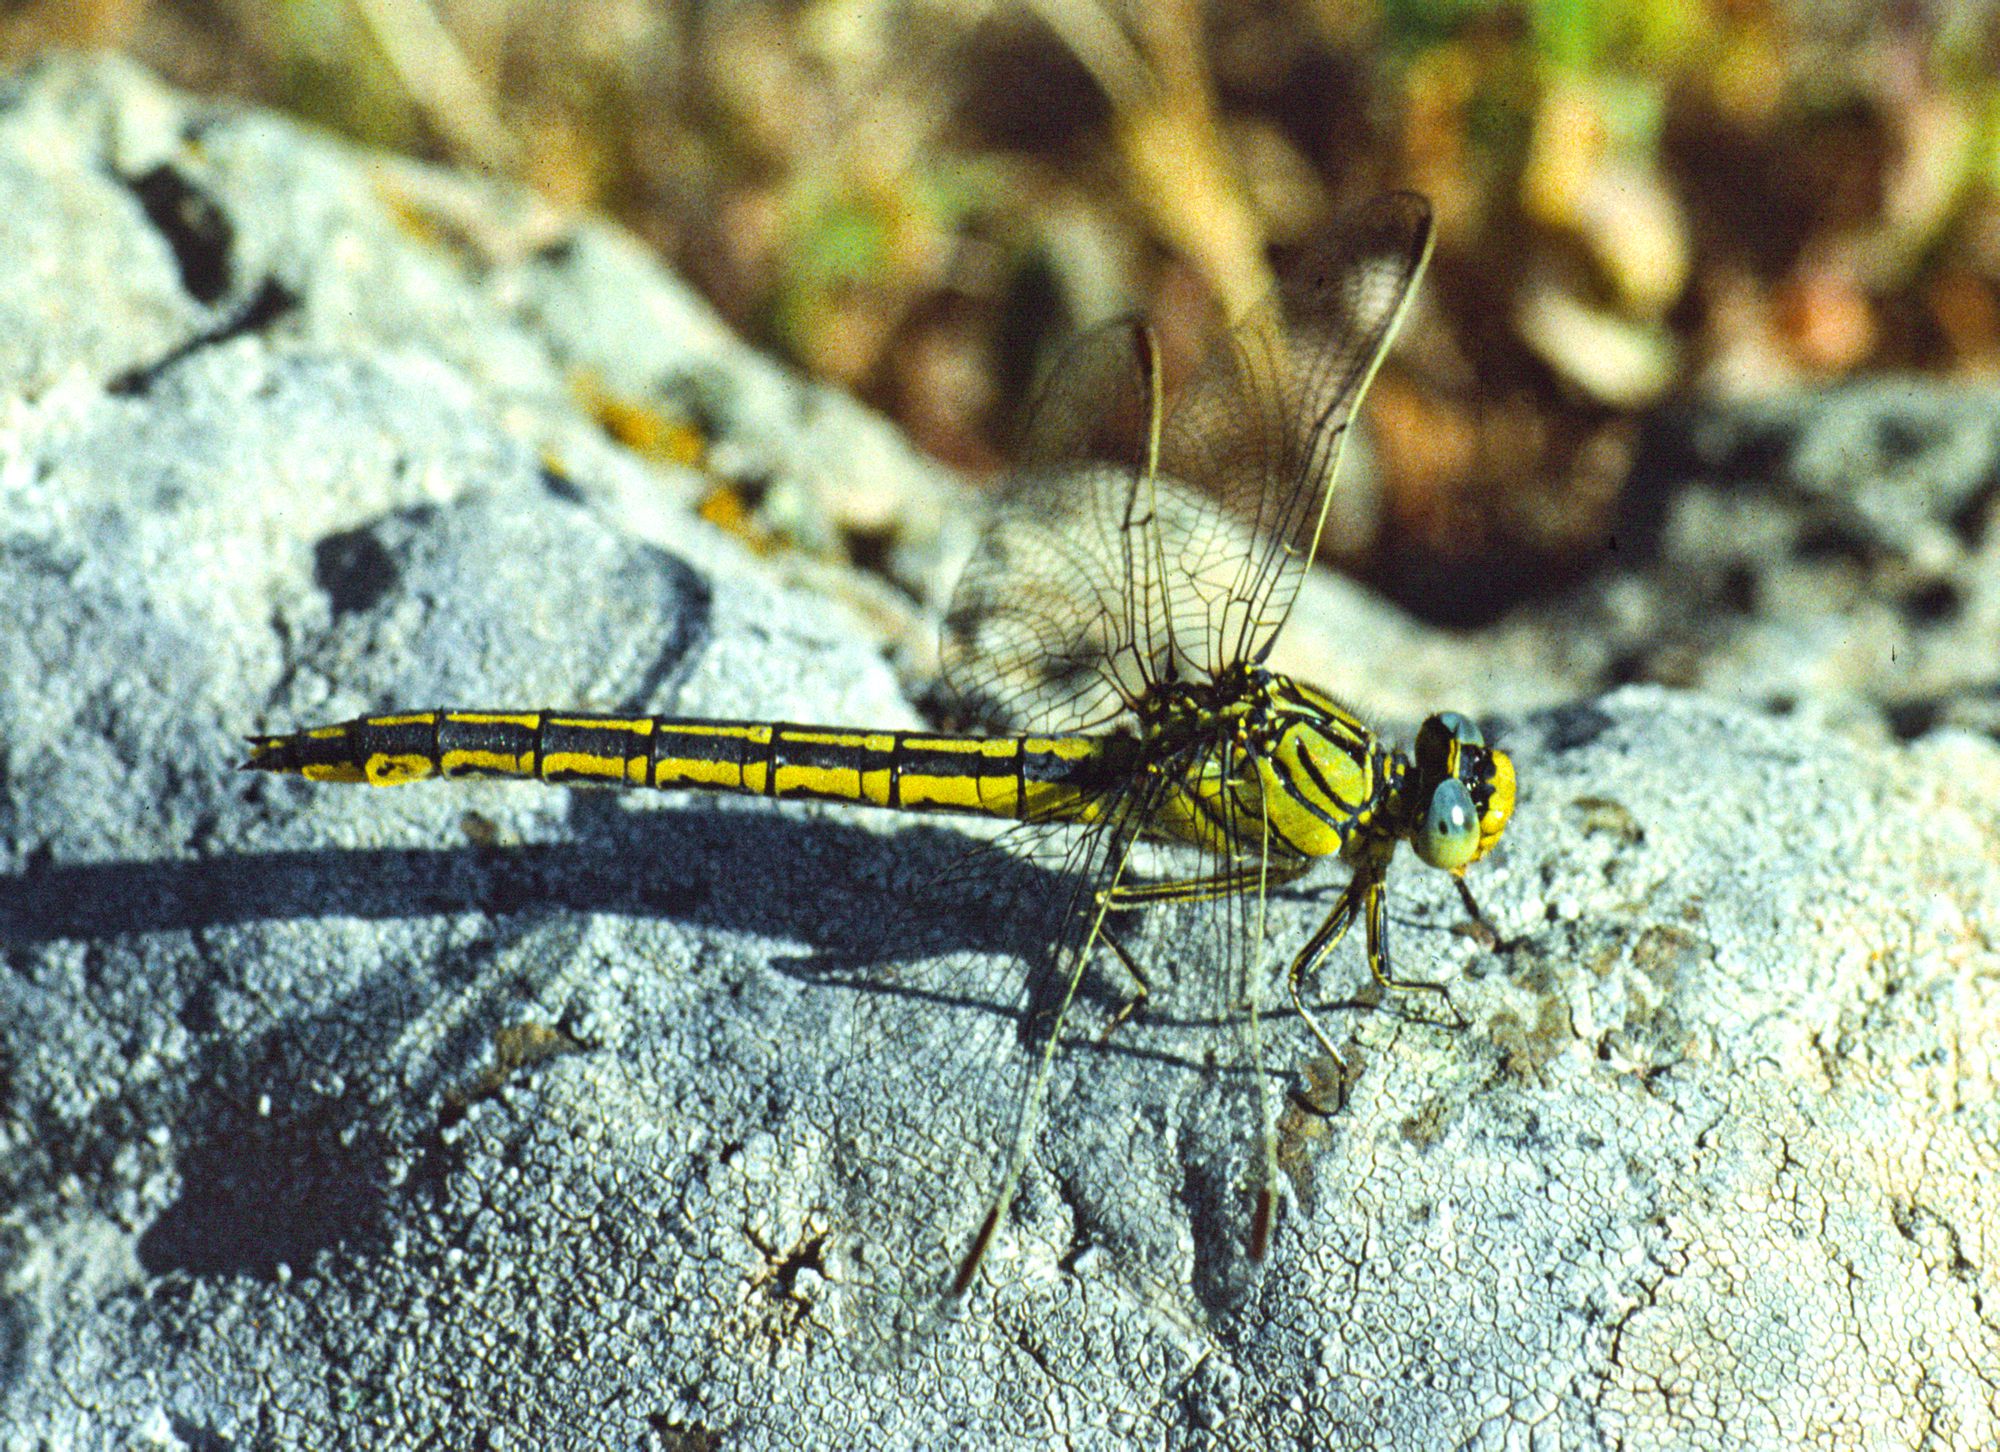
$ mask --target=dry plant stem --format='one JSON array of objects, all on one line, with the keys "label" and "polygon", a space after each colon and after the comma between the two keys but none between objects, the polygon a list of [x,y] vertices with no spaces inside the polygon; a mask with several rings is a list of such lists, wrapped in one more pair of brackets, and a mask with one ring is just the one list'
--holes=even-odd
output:
[{"label": "dry plant stem", "polygon": [[488,170],[511,174],[518,173],[523,155],[518,142],[452,34],[428,0],[353,0],[354,8],[415,105],[438,130],[456,154]]},{"label": "dry plant stem", "polygon": [[1063,3],[1059,0],[1034,0],[1033,10],[1096,80],[1110,102],[1119,150],[1132,174],[1134,194],[1164,239],[1198,265],[1230,317],[1240,316],[1272,289],[1273,279],[1265,259],[1263,230],[1249,202],[1217,118],[1196,8],[1183,0],[1127,10],[1109,3]]}]

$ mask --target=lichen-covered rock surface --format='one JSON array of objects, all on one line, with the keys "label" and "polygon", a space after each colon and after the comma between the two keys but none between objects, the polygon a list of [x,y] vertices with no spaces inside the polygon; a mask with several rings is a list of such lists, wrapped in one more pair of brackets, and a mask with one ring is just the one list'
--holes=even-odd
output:
[{"label": "lichen-covered rock surface", "polygon": [[[957,495],[876,421],[751,356],[630,244],[481,185],[357,155],[274,119],[194,105],[116,63],[51,64],[0,87],[0,1389],[0,1447],[1991,1447],[2000,1441],[2000,747],[1948,709],[1915,720],[1862,689],[1820,713],[1806,672],[1781,715],[1720,664],[1709,696],[1640,685],[1592,696],[1600,666],[1577,631],[1642,577],[1471,638],[1434,635],[1339,585],[1313,584],[1307,634],[1350,644],[1340,689],[1381,677],[1392,720],[1432,703],[1490,711],[1522,774],[1516,824],[1473,880],[1501,941],[1467,933],[1448,883],[1406,864],[1392,878],[1398,963],[1450,985],[1467,1030],[1374,996],[1352,945],[1322,983],[1342,1062],[1317,1060],[1289,1020],[1273,1033],[1291,1102],[1282,1126],[1293,1195],[1265,1265],[1243,1259],[1244,1092],[1210,1072],[1215,1024],[1155,1010],[1064,1054],[1023,1192],[965,1312],[886,1359],[844,1147],[913,1118],[896,1096],[985,1024],[977,996],[931,1003],[893,1047],[868,1044],[869,1005],[897,991],[897,906],[968,859],[956,828],[883,814],[503,784],[347,790],[235,773],[240,735],[399,706],[512,704],[918,725],[880,647],[893,593],[777,553],[761,559],[692,511],[725,476],[805,497],[849,479],[904,500]],[[1992,489],[1952,477],[1951,540],[1924,531],[1922,489],[1871,489],[1852,516],[1949,568],[1969,639],[1994,596]],[[699,425],[700,471],[613,442],[605,397]],[[1311,932],[1341,879],[1334,866],[1272,903],[1273,957]],[[1215,968],[1193,951],[1152,954],[1164,1004]],[[961,1127],[946,1098],[908,1147],[921,1160]],[[1939,666],[1924,691],[1977,696],[1975,677]],[[1399,662],[1439,694],[1406,710]]]}]

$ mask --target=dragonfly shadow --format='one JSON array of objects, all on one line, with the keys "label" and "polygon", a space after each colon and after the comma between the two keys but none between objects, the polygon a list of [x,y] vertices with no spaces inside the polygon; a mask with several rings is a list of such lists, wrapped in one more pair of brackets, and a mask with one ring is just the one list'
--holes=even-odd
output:
[{"label": "dragonfly shadow", "polygon": [[[617,807],[609,794],[577,793],[570,840],[523,844],[351,849],[316,847],[180,861],[35,862],[0,883],[0,948],[255,924],[340,920],[389,921],[479,910],[501,920],[560,912],[664,919],[693,928],[795,941],[806,951],[773,955],[772,969],[803,981],[1020,1017],[1049,997],[1048,948],[1070,899],[1070,878],[1009,849],[1001,842],[922,822],[883,832],[829,814],[803,818],[755,804],[721,805],[698,799],[640,812]],[[1064,1035],[1077,1050],[1187,1063],[1140,1028],[1209,1033],[1229,1026],[1228,1013],[1188,1012],[1171,995],[1155,995],[1135,1021],[1100,1041],[1095,1029]],[[1109,953],[1098,952],[1078,992],[1099,1025],[1126,1007],[1135,989]],[[1022,993],[996,990],[1006,973],[967,976],[905,973],[907,965],[955,955],[1014,960],[1027,982]],[[1323,999],[1329,1009],[1372,1007],[1364,999]],[[1180,964],[1149,964],[1168,982]],[[1317,898],[1311,890],[1287,889],[1286,897]]]},{"label": "dragonfly shadow", "polygon": [[[122,859],[73,865],[33,859],[21,872],[0,878],[0,947],[27,948],[54,941],[331,919],[382,921],[479,910],[500,918],[552,910],[670,919],[693,927],[801,940],[829,970],[893,947],[878,900],[952,870],[964,860],[968,839],[947,829],[920,825],[885,834],[826,818],[807,820],[766,810],[729,810],[705,804],[639,812],[583,810],[572,815],[578,830],[572,840],[540,843],[356,849],[313,847],[176,861]],[[924,913],[910,918],[933,948],[947,929],[956,948],[1000,952],[1019,950],[1021,936],[996,915]],[[989,889],[1014,902],[1061,891],[1060,876],[995,850],[978,849]]]},{"label": "dragonfly shadow", "polygon": [[[806,941],[813,956],[779,966],[807,977],[834,977],[884,940],[874,899],[963,856],[964,836],[926,825],[885,834],[836,820],[704,804],[645,811],[602,811],[595,802],[574,814],[576,837],[555,843],[351,849],[314,847],[173,861],[128,859],[68,864],[41,858],[0,879],[0,952],[17,954],[65,942],[118,943],[140,954],[148,937],[268,924],[309,929],[314,922],[379,922],[481,911],[494,917],[502,940],[516,931],[508,920],[598,914],[667,919],[692,927]],[[186,977],[164,991],[160,1009],[194,1030],[196,1096],[169,1110],[135,1087],[129,1113],[135,1124],[172,1120],[182,1187],[139,1236],[138,1261],[150,1276],[271,1278],[332,1248],[376,1245],[393,1191],[389,1163],[415,1145],[418,1179],[437,1171],[438,1142],[421,1114],[385,1128],[372,1074],[427,1009],[425,976],[376,971],[302,1012],[279,1016],[243,1032],[223,1028],[212,1009],[217,993],[206,978]],[[440,1102],[461,1079],[491,1027],[482,1020],[462,1025],[404,1074],[412,1103]],[[1004,924],[972,913],[949,920],[958,948],[1004,954],[1012,938]],[[441,974],[462,983],[496,947],[459,943]],[[1014,892],[1059,885],[1053,875],[1014,863]],[[229,955],[195,955],[202,967],[226,964]]]}]

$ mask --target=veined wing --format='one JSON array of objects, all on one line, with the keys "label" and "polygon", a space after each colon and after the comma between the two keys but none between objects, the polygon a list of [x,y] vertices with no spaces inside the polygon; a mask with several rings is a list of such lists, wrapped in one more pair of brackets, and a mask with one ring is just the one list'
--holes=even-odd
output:
[{"label": "veined wing", "polygon": [[[839,1150],[855,1239],[849,1278],[860,1298],[858,1331],[874,1350],[892,1360],[951,1307],[953,1281],[996,1203],[1011,1198],[1050,1097],[1052,1084],[1079,1071],[1066,1049],[1095,1033],[1131,986],[1086,982],[1103,967],[1097,892],[1121,876],[1160,787],[1138,780],[1105,793],[1102,816],[1095,824],[1029,823],[1008,830],[1009,853],[977,851],[947,876],[914,889],[925,898],[898,925],[913,935],[898,951],[907,956],[853,1005],[850,1040],[833,1101],[847,1112]],[[1004,935],[967,931],[967,920],[1006,926]]]},{"label": "veined wing", "polygon": [[1088,330],[1064,349],[1038,386],[1014,472],[995,502],[992,517],[959,581],[943,626],[942,665],[952,704],[970,717],[1004,729],[1058,732],[1102,730],[1124,712],[1135,688],[1145,684],[1121,661],[1147,633],[1146,598],[1133,584],[1140,571],[1132,552],[1149,544],[1141,487],[1149,481],[1162,415],[1156,355],[1148,329],[1128,319]]},{"label": "veined wing", "polygon": [[[1104,730],[1152,686],[1216,674],[1263,651],[1289,608],[1319,529],[1345,431],[1429,252],[1429,209],[1417,197],[1389,196],[1353,218],[1286,289],[1299,325],[1288,339],[1276,300],[1241,323],[1170,410],[1149,332],[1125,323],[1098,329],[1070,348],[1038,394],[1021,466],[965,574],[946,622],[945,679],[964,715],[1029,731]],[[1208,769],[1233,777],[1241,748],[1221,738],[1103,792],[1095,821],[1030,828],[1048,866],[1007,878],[981,873],[956,877],[942,914],[1009,922],[1019,931],[1019,953],[932,952],[913,958],[855,1009],[851,1096],[881,1107],[880,1121],[854,1127],[847,1149],[861,1246],[856,1277],[903,1327],[931,1316],[984,1219],[1010,1195],[1055,1084],[1096,1084],[1056,1058],[1064,1040],[1090,1036],[1075,1011],[1085,975],[1114,959],[1101,949],[1103,895],[1127,880],[1137,842],[1170,791]],[[1269,858],[1268,822],[1233,804],[1221,852],[1181,851],[1194,866],[1168,873],[1198,887],[1150,913],[1174,923],[1176,950],[1154,958],[1162,998],[1130,1032],[1173,1029],[1169,1004],[1236,1025],[1226,1063],[1259,1085],[1255,1165],[1237,1167],[1269,1211],[1275,1102],[1265,1069],[1264,894],[1231,877],[1231,890],[1202,894],[1197,884]],[[1176,971],[1196,942],[1203,968]]]},{"label": "veined wing", "polygon": [[[853,1003],[852,1037],[832,1102],[844,1107],[840,1150],[854,1258],[841,1277],[856,1290],[856,1332],[881,1360],[898,1361],[959,1305],[949,1292],[995,1210],[1002,1253],[973,1280],[1006,1285],[1021,1224],[1048,1220],[1047,1205],[1017,1221],[1007,1208],[1025,1170],[1045,1186],[1044,1165],[1078,1212],[1078,1244],[1105,1243],[1168,1286],[1189,1283],[1195,1244],[1212,1247],[1211,1272],[1233,1283],[1268,1238],[1277,1181],[1276,1122],[1288,1064],[1296,1060],[1298,1025],[1281,1011],[1282,986],[1266,944],[1264,893],[1197,895],[1106,915],[1097,895],[1126,883],[1192,880],[1263,860],[1263,821],[1230,820],[1231,854],[1137,840],[1170,783],[1142,776],[1106,798],[1106,816],[1095,824],[1036,823],[1008,831],[1013,869],[982,853],[992,872],[953,874],[948,891],[902,926],[918,929],[908,957]],[[1100,1038],[1138,990],[1102,939],[1106,924],[1147,975],[1151,994],[1142,1013]],[[1244,766],[1226,741],[1169,768],[1169,775]],[[1008,922],[1010,940],[965,948],[966,919]],[[1175,1161],[1135,1153],[1134,1138],[1179,1142]],[[1074,1247],[1059,1242],[1043,1252],[1055,1260]],[[1053,1110],[1064,1132],[1047,1134]]]},{"label": "veined wing", "polygon": [[[1265,655],[1291,609],[1303,573],[1314,557],[1351,422],[1398,329],[1431,252],[1433,231],[1429,202],[1414,193],[1394,192],[1377,198],[1350,216],[1315,249],[1286,270],[1278,292],[1236,325],[1177,399],[1166,420],[1158,460],[1162,474],[1194,483],[1216,505],[1164,542],[1165,576],[1147,587],[1181,651],[1210,674]],[[1244,522],[1256,533],[1255,548],[1242,549]]]},{"label": "veined wing", "polygon": [[[1232,1102],[1218,1120],[1221,1132],[1186,1146],[1189,1174],[1203,1181],[1211,1246],[1211,1272],[1227,1280],[1265,1254],[1277,1209],[1276,1131],[1280,1099],[1295,1061],[1298,1026],[1283,1006],[1282,957],[1272,954],[1269,902],[1287,875],[1274,846],[1255,763],[1236,739],[1219,734],[1169,773],[1180,780],[1235,780],[1241,787],[1211,799],[1221,847],[1163,846],[1137,860],[1151,895],[1184,885],[1181,895],[1150,903],[1131,931],[1144,934],[1130,948],[1152,967],[1155,992],[1144,1017],[1169,1031],[1182,1023],[1202,1026],[1202,1055],[1212,1067],[1215,1087]],[[1235,879],[1236,890],[1220,892],[1199,886],[1217,879]]]},{"label": "veined wing", "polygon": [[945,621],[943,658],[946,686],[968,717],[1034,730],[1089,730],[1109,725],[1149,683],[1211,676],[1269,649],[1314,552],[1349,425],[1428,259],[1433,237],[1428,202],[1410,193],[1391,193],[1350,216],[1288,274],[1277,295],[1240,320],[1173,400],[1164,399],[1150,333],[1129,321],[1085,333],[1051,368],[1031,410],[1021,462],[962,578]]}]

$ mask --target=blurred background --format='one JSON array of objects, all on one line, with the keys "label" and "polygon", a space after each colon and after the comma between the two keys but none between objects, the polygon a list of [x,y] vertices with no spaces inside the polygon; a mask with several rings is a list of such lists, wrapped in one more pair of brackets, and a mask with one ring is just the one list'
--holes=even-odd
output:
[{"label": "blurred background", "polygon": [[635,0],[7,0],[0,4],[0,66],[56,46],[119,48],[185,88],[272,104],[358,140],[522,180],[562,206],[606,211],[646,239],[747,337],[887,412],[927,451],[977,474],[998,468],[1044,347],[1080,323],[1134,308],[1153,315],[1173,356],[1192,357],[1218,323],[1263,295],[1282,260],[1344,206],[1386,186],[1411,186],[1434,199],[1440,239],[1424,304],[1375,392],[1374,489],[1329,544],[1340,563],[1435,622],[1477,624],[1575,583],[1632,540],[1634,462],[1649,419],[1690,400],[1742,398],[1884,370],[1992,378],[2000,369],[2000,16],[1984,5],[1674,0],[1050,0],[986,5],[925,0],[699,3]]}]

